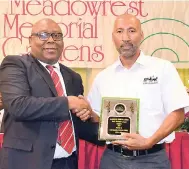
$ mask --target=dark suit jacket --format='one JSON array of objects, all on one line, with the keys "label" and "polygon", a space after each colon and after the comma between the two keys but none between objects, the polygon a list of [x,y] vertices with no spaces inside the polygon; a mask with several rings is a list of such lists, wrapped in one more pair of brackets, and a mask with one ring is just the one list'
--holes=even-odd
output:
[{"label": "dark suit jacket", "polygon": [[[3,61],[0,68],[0,90],[2,93],[5,110],[5,114],[3,122],[5,135],[4,136],[4,142],[1,154],[0,169],[50,169],[51,167],[55,149],[58,127],[58,122],[68,120],[69,116],[68,101],[66,97],[56,97],[57,93],[52,80],[49,74],[46,70],[35,58],[30,55],[23,56],[7,56]],[[83,94],[83,87],[80,75],[76,73],[64,65],[60,64],[60,69],[64,79],[67,95],[71,95],[78,96],[79,94]],[[91,142],[96,143],[98,125],[87,122],[85,123],[71,113],[74,125],[77,144],[78,146],[78,135],[81,138]]]}]

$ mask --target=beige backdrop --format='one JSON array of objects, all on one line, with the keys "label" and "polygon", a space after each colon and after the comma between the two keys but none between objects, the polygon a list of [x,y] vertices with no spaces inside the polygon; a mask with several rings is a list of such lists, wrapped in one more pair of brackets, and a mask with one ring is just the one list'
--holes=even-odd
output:
[{"label": "beige backdrop", "polygon": [[17,54],[24,53],[29,51],[28,37],[33,23],[42,18],[52,18],[60,25],[64,34],[65,48],[60,61],[64,64],[78,71],[82,76],[85,88],[85,93],[86,95],[94,78],[97,73],[112,63],[117,58],[117,54],[111,39],[111,35],[113,23],[115,16],[127,12],[136,15],[141,21],[145,36],[145,38],[141,45],[142,50],[147,54],[166,59],[172,61],[178,69],[184,83],[188,88],[189,73],[188,69],[189,65],[189,1],[126,1],[110,0],[108,1],[100,0],[33,0],[0,0],[0,21],[1,25],[0,34],[0,44],[1,48],[0,55],[0,62],[7,54]]}]

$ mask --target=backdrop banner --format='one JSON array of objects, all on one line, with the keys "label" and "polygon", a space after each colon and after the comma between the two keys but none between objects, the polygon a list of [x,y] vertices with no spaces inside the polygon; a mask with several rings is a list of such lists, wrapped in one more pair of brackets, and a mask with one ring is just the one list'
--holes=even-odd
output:
[{"label": "backdrop banner", "polygon": [[62,29],[64,37],[65,46],[59,62],[61,62],[70,67],[89,68],[105,68],[115,60],[118,55],[112,42],[112,31],[114,19],[118,15],[126,13],[130,13],[137,16],[141,21],[145,37],[141,45],[142,50],[147,54],[169,60],[173,62],[177,68],[188,68],[189,64],[189,1],[155,1],[141,0],[137,1],[117,0],[0,0],[0,20],[1,24],[0,35],[0,62],[6,55],[26,53],[30,51],[28,40],[33,23],[42,18],[50,18],[56,21]]}]

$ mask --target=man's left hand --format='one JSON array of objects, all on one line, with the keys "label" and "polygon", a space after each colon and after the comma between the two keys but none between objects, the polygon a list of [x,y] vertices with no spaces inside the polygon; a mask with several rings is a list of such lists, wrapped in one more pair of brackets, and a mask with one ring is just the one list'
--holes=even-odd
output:
[{"label": "man's left hand", "polygon": [[89,119],[91,117],[92,111],[91,107],[88,101],[84,96],[80,95],[78,97],[79,99],[83,99],[88,105],[88,109],[83,109],[80,111],[79,111],[75,109],[74,112],[78,118],[79,117],[82,121],[85,121]]},{"label": "man's left hand", "polygon": [[91,117],[91,111],[87,109],[84,109],[80,111],[75,110],[75,113],[77,117],[78,117],[83,121],[85,121]]},{"label": "man's left hand", "polygon": [[123,137],[127,140],[117,140],[112,142],[112,144],[121,145],[124,147],[125,147],[130,150],[139,150],[148,149],[152,147],[153,146],[150,142],[148,138],[145,138],[140,135],[141,134],[137,134],[131,133],[133,134],[128,133],[124,133],[123,135],[122,133]]}]

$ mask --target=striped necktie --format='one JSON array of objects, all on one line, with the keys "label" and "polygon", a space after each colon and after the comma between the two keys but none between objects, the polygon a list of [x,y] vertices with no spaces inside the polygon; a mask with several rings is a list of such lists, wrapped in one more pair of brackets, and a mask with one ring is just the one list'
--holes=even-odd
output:
[{"label": "striped necktie", "polygon": [[[75,144],[74,139],[72,123],[71,119],[63,122],[62,121],[59,125],[58,132],[58,136],[57,141],[64,149],[66,151],[70,154],[71,153],[73,149]],[[55,88],[57,92],[58,96],[64,96],[64,91],[58,75],[55,71],[53,67],[54,66],[48,65],[45,67],[49,70],[50,74],[51,77],[55,86]]]}]

